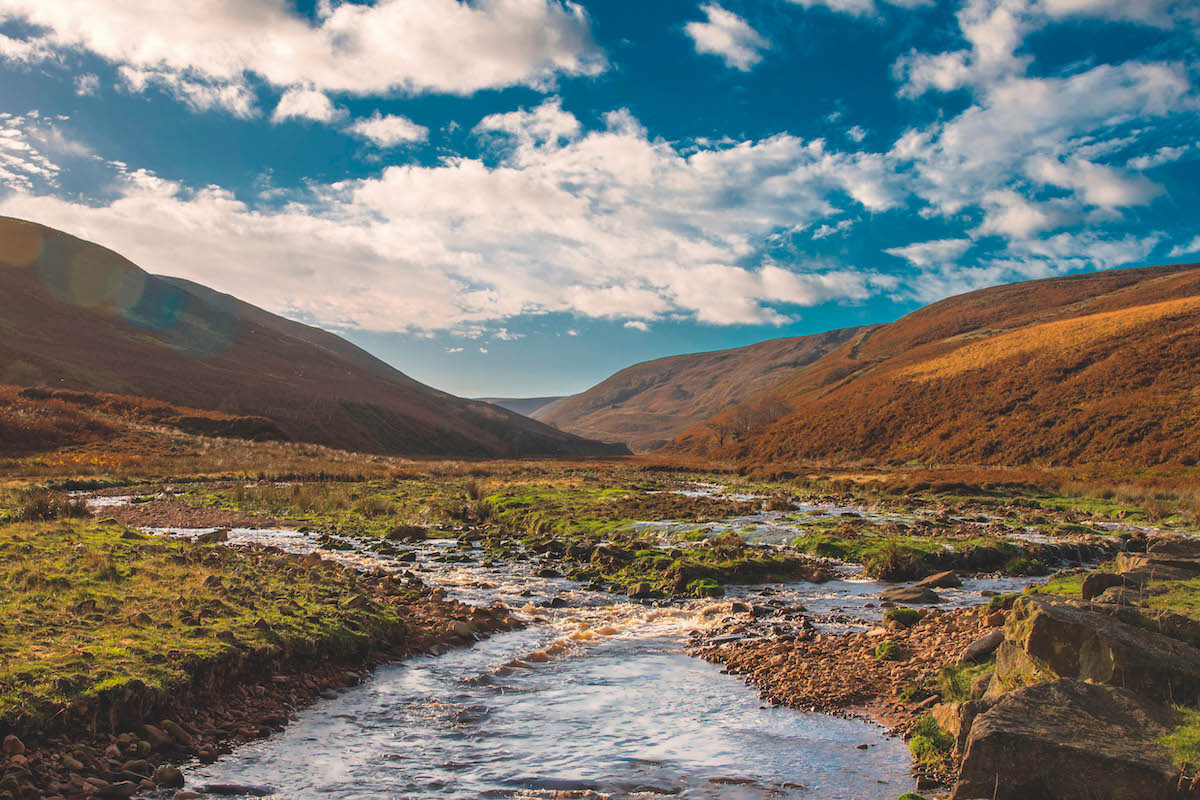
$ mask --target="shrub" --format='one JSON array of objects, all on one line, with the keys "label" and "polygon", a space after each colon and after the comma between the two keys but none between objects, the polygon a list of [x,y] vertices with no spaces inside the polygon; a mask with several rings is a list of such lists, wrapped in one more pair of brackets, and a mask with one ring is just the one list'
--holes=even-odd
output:
[{"label": "shrub", "polygon": [[936,763],[942,761],[952,748],[954,744],[954,740],[949,734],[942,730],[932,716],[926,715],[920,718],[909,742],[910,753],[917,762],[923,764]]},{"label": "shrub", "polygon": [[889,641],[884,641],[879,643],[875,649],[874,656],[876,660],[896,661],[901,659],[902,655],[900,648],[894,643]]},{"label": "shrub", "polygon": [[35,522],[74,517],[78,518],[89,516],[85,500],[72,498],[65,494],[40,488],[19,490],[12,495],[6,504],[10,507],[6,518],[12,522]]},{"label": "shrub", "polygon": [[923,572],[918,551],[895,540],[887,542],[868,556],[864,563],[865,570],[868,575],[878,579],[891,581],[908,580],[919,577]]}]

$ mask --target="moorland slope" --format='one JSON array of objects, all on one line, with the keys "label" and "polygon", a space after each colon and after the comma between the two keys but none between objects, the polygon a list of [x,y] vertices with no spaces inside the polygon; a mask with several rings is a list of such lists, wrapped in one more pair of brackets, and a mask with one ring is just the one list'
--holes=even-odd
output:
[{"label": "moorland slope", "polygon": [[559,431],[494,405],[458,398],[425,386],[331,333],[288,320],[194,283],[151,275],[111,250],[31,222],[0,217],[0,383],[142,396],[189,407],[271,419],[289,439],[375,453],[466,456],[601,455],[621,450]]},{"label": "moorland slope", "polygon": [[860,334],[815,362],[793,372],[777,386],[682,433],[663,451],[757,462],[821,459],[836,461],[871,460],[894,464],[1071,465],[1087,463],[1122,466],[1193,465],[1200,454],[1200,264],[1185,264],[1061,277],[989,288],[937,302],[897,321]]},{"label": "moorland slope", "polygon": [[624,442],[635,452],[648,452],[666,443],[675,435],[709,417],[763,391],[866,329],[849,328],[820,334],[771,340],[736,349],[673,356],[636,364],[617,373],[588,390],[547,405],[532,413],[534,418],[581,436],[611,442]]}]

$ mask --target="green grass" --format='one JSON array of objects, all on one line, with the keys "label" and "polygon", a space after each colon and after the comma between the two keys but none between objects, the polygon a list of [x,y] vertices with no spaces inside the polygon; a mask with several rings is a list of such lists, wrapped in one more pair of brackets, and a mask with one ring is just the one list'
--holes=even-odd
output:
[{"label": "green grass", "polygon": [[948,756],[954,745],[954,740],[949,734],[943,731],[931,715],[924,715],[919,720],[909,741],[909,748],[914,760],[923,765],[934,765],[942,763]]},{"label": "green grass", "polygon": [[976,664],[948,665],[942,668],[937,679],[937,687],[944,701],[951,702],[962,702],[970,699],[970,691],[975,682],[982,677],[995,671],[995,661],[994,657]]},{"label": "green grass", "polygon": [[262,551],[237,552],[228,548],[148,536],[117,525],[75,521],[14,524],[0,527],[0,716],[48,714],[63,704],[100,695],[135,681],[166,691],[185,682],[193,666],[235,648],[246,649],[304,643],[334,655],[394,636],[404,625],[394,608],[371,601],[362,608],[349,609],[345,602],[358,594],[352,578],[338,566]]},{"label": "green grass", "polygon": [[1178,727],[1170,734],[1162,738],[1161,742],[1172,754],[1174,764],[1182,770],[1186,764],[1191,766],[1193,770],[1200,766],[1200,710],[1179,707],[1175,709]]},{"label": "green grass", "polygon": [[879,660],[894,661],[901,660],[903,656],[901,649],[895,643],[888,641],[882,641],[877,646],[874,652],[874,659]]}]

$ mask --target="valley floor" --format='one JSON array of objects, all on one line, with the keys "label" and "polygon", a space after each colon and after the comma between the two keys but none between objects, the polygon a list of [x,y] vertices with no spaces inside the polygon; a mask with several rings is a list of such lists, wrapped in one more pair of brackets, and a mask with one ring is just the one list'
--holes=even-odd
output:
[{"label": "valley floor", "polygon": [[[444,659],[468,671],[436,691],[427,702],[454,705],[460,692],[477,693],[457,714],[479,707],[499,735],[511,715],[534,713],[527,725],[570,729],[575,739],[636,724],[636,708],[680,731],[716,712],[710,706],[681,721],[647,673],[623,689],[631,710],[606,712],[551,700],[563,681],[585,693],[639,662],[695,682],[694,694],[737,709],[751,701],[698,659],[675,661],[684,650],[745,677],[771,705],[823,713],[754,719],[751,708],[709,723],[754,734],[758,725],[776,726],[779,759],[748,746],[742,766],[679,751],[650,731],[593,752],[608,779],[553,766],[582,757],[554,737],[541,766],[514,760],[524,773],[442,767],[415,793],[499,791],[505,797],[622,795],[639,790],[699,797],[894,797],[906,790],[943,791],[963,769],[958,798],[969,798],[994,773],[988,796],[1032,796],[1026,775],[1008,775],[997,740],[1054,770],[1043,740],[1016,724],[1027,696],[1048,690],[1069,713],[1103,715],[1116,704],[1137,704],[1153,736],[1079,745],[1074,763],[1115,765],[1131,748],[1143,754],[1129,781],[1175,782],[1174,797],[1195,796],[1200,668],[1187,666],[1200,637],[1200,553],[1191,552],[1197,510],[1189,475],[1107,476],[995,470],[784,470],[746,475],[701,465],[636,459],[570,462],[412,462],[270,443],[253,445],[170,434],[179,459],[162,447],[106,463],[93,449],[12,458],[0,469],[0,739],[0,798],[130,796],[174,788],[248,797],[268,789],[235,778],[264,775],[253,759],[270,759],[285,796],[353,796],[348,787],[313,784],[312,767],[269,745],[290,721],[323,730],[319,707],[379,664],[471,644],[480,656],[445,656],[375,678],[387,687]],[[1142,654],[1101,674],[1047,656],[1065,648]],[[386,742],[411,737],[432,752],[458,741],[465,716],[433,740],[441,715],[411,728],[390,729]],[[344,748],[370,747],[366,689],[348,692]],[[914,762],[872,727],[839,727],[827,713],[876,719],[908,739]],[[538,675],[554,719],[508,704]],[[576,659],[584,652],[611,664],[602,676]],[[787,748],[824,753],[801,769]],[[1086,694],[1111,684],[1126,687],[1118,698]],[[380,781],[410,776],[398,751],[394,770]],[[641,752],[662,755],[652,770],[637,760]],[[1076,631],[1065,646],[1045,631]],[[267,737],[253,757],[244,746]]]}]

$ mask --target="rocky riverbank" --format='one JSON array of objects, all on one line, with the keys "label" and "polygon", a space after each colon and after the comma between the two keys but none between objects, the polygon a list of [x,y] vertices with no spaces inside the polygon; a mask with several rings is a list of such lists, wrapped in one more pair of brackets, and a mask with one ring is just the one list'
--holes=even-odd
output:
[{"label": "rocky riverbank", "polygon": [[[1200,618],[1200,541],[1166,537],[1149,540],[1146,553],[1128,553],[1090,575],[1063,573],[1037,592],[994,598],[987,606],[948,612],[889,609],[884,624],[863,633],[819,634],[800,612],[748,606],[742,619],[695,636],[690,651],[745,677],[769,701],[802,709],[868,715],[907,737],[927,789],[939,780],[954,784],[953,800],[1193,800],[1200,797]],[[915,598],[919,589],[904,589]]]},{"label": "rocky riverbank", "polygon": [[409,585],[384,573],[362,573],[310,556],[293,556],[268,548],[227,548],[149,537],[113,524],[61,523],[7,527],[0,535],[0,582],[15,589],[6,603],[14,607],[0,627],[0,647],[6,657],[0,676],[0,799],[11,800],[52,797],[122,797],[185,785],[186,778],[175,765],[190,758],[211,761],[235,745],[279,731],[303,706],[358,681],[375,665],[415,654],[438,651],[521,625],[502,608],[478,608],[445,599],[439,591]]}]

